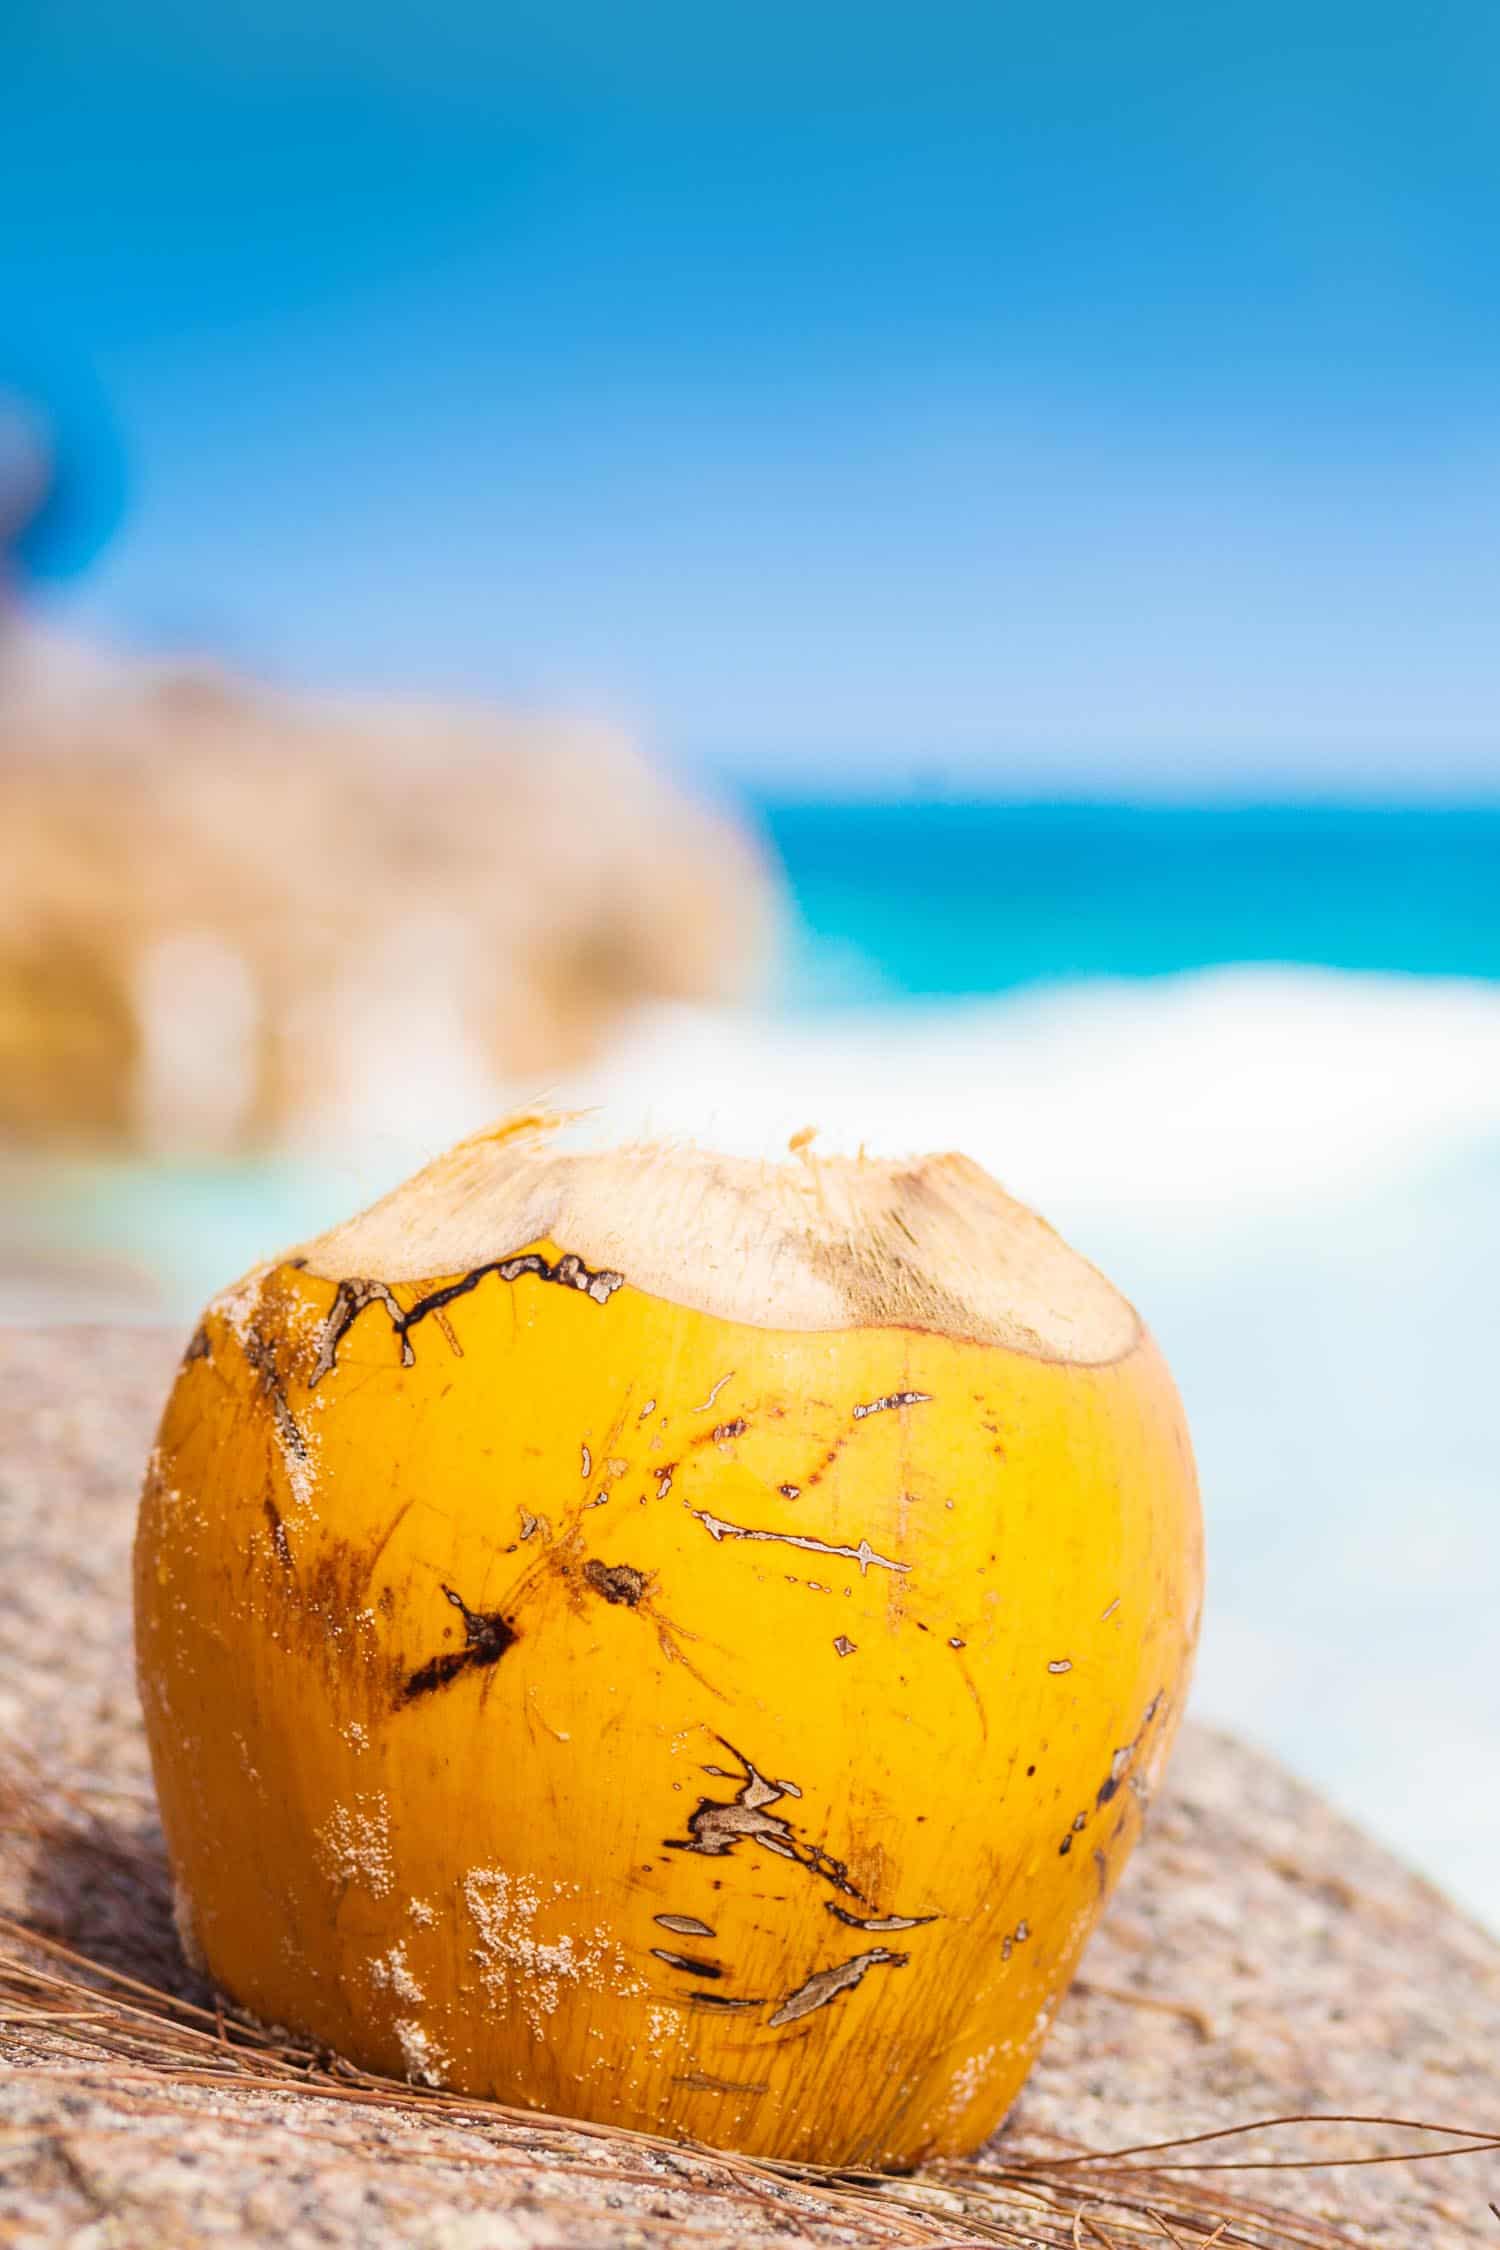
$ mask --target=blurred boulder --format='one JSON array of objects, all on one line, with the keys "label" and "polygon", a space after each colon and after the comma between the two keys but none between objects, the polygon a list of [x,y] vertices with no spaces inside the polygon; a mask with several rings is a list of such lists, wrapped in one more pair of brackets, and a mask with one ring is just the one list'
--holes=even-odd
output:
[{"label": "blurred boulder", "polygon": [[127,665],[12,623],[0,637],[0,1143],[214,1154],[337,1138],[369,1118],[384,1132],[483,1113],[506,1090],[575,1068],[631,1007],[652,1001],[729,999],[754,986],[767,960],[775,914],[771,880],[750,837],[725,815],[689,799],[610,729],[437,706],[319,702],[282,697],[209,672]]}]

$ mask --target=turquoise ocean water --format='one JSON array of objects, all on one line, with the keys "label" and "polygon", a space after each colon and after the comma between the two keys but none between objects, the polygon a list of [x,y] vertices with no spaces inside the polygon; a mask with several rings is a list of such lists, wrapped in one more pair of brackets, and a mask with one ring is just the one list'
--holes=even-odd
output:
[{"label": "turquoise ocean water", "polygon": [[1164,974],[1226,963],[1293,963],[1356,971],[1500,979],[1500,808],[1223,807],[1215,809],[1073,805],[765,802],[759,820],[786,873],[809,945],[797,959],[792,988],[800,1000],[973,995],[1040,980]]}]

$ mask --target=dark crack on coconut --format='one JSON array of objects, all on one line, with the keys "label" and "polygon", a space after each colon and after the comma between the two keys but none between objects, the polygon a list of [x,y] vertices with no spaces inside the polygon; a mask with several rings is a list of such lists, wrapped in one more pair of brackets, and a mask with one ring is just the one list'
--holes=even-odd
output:
[{"label": "dark crack on coconut", "polygon": [[914,1390],[906,1390],[881,1396],[867,1403],[857,1403],[853,1408],[853,1419],[862,1420],[878,1413],[906,1407],[921,1403],[930,1403],[933,1395]]},{"label": "dark crack on coconut", "polygon": [[744,2082],[721,2079],[700,2071],[679,2075],[672,2082],[691,2091],[750,2098],[763,2096],[770,2090],[766,2082]]},{"label": "dark crack on coconut", "polygon": [[666,1948],[654,1947],[650,1949],[654,1957],[669,1967],[687,1975],[716,1981],[724,1977],[726,1973],[722,1965],[698,1958],[677,1953]]},{"label": "dark crack on coconut", "polygon": [[[1139,1754],[1149,1732],[1167,1700],[1165,1690],[1159,1690],[1146,1706],[1140,1725],[1131,1741],[1117,1748],[1112,1755],[1109,1769],[1097,1789],[1092,1812],[1102,1812],[1127,1782],[1144,1803],[1148,1794],[1145,1783],[1135,1770]],[[1058,1847],[1059,1855],[1066,1856],[1071,1852],[1075,1836],[1082,1834],[1089,1825],[1091,1814],[1086,1809],[1076,1815]]]},{"label": "dark crack on coconut", "polygon": [[895,1914],[881,1916],[863,1917],[854,1914],[832,1901],[826,1901],[826,1910],[846,1926],[868,1932],[885,1933],[925,1926],[941,1918],[937,1913],[914,1916]]},{"label": "dark crack on coconut", "polygon": [[410,1676],[404,1686],[402,1700],[408,1701],[446,1686],[470,1669],[482,1669],[495,1665],[518,1638],[517,1633],[500,1612],[472,1612],[457,1592],[445,1585],[441,1588],[445,1598],[461,1613],[465,1635],[464,1647],[442,1651]]},{"label": "dark crack on coconut", "polygon": [[1164,1693],[1158,1692],[1147,1706],[1140,1727],[1132,1740],[1115,1751],[1109,1771],[1096,1793],[1095,1807],[1101,1809],[1110,1802],[1129,1775],[1141,1744],[1164,1699]]},{"label": "dark crack on coconut", "polygon": [[609,1603],[634,1608],[641,1602],[648,1582],[644,1573],[627,1564],[606,1565],[596,1559],[590,1559],[583,1567],[582,1575],[591,1588]]},{"label": "dark crack on coconut", "polygon": [[[788,1797],[800,1797],[801,1792],[792,1781],[770,1781],[756,1769],[749,1759],[723,1737],[716,1738],[739,1763],[743,1776],[742,1786],[730,1801],[702,1797],[687,1822],[688,1837],[664,1839],[667,1847],[709,1856],[726,1856],[742,1843],[751,1843],[795,1863],[848,1896],[863,1899],[850,1877],[847,1866],[820,1846],[798,1837],[787,1818],[768,1809]],[[725,1769],[709,1766],[703,1770],[718,1777]]]},{"label": "dark crack on coconut", "polygon": [[338,1282],[335,1298],[322,1328],[315,1365],[309,1380],[310,1390],[336,1366],[339,1343],[355,1319],[372,1303],[384,1306],[401,1346],[401,1362],[406,1367],[415,1363],[409,1332],[423,1319],[473,1291],[491,1273],[511,1285],[528,1276],[578,1292],[602,1307],[624,1282],[624,1275],[607,1269],[592,1270],[574,1252],[562,1253],[554,1263],[535,1251],[490,1261],[420,1298],[407,1310],[401,1307],[387,1284],[371,1279],[352,1277]]},{"label": "dark crack on coconut", "polygon": [[273,1347],[254,1330],[248,1330],[242,1338],[242,1345],[247,1361],[256,1375],[276,1427],[278,1437],[287,1454],[301,1464],[307,1464],[311,1458],[308,1442],[290,1407]]},{"label": "dark crack on coconut", "polygon": [[779,2028],[820,2009],[861,1983],[869,1969],[875,1965],[906,1966],[911,1956],[882,1947],[876,1947],[812,1975],[785,1999],[768,2020],[769,2028]]},{"label": "dark crack on coconut", "polygon": [[857,1563],[862,1577],[867,1576],[870,1567],[875,1566],[897,1574],[909,1573],[912,1565],[877,1553],[863,1535],[857,1546],[832,1543],[809,1535],[734,1524],[705,1509],[693,1509],[684,1501],[689,1513],[702,1523],[717,1546],[727,1540],[774,1543]]}]

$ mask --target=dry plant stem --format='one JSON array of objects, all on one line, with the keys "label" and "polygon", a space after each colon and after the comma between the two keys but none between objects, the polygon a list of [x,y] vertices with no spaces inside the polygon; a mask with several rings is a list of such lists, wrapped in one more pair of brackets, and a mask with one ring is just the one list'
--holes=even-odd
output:
[{"label": "dry plant stem", "polygon": [[1206,2011],[1183,2002],[1134,1991],[1118,1986],[1103,1984],[1092,1978],[1081,1977],[1075,1980],[1075,1989],[1092,1993],[1122,2005],[1139,2007],[1174,2016],[1188,2023],[1206,2040],[1213,2038],[1213,2021]]},{"label": "dry plant stem", "polygon": [[[137,2067],[111,2073],[111,2084],[142,2087],[141,2113],[173,2114],[172,2103],[149,2100],[151,2087],[230,2086],[242,2094],[312,2093],[331,2101],[441,2115],[471,2127],[518,2125],[558,2153],[570,2144],[568,2175],[655,2189],[662,2173],[620,2160],[635,2152],[692,2178],[696,2195],[750,2198],[784,2228],[828,2225],[856,2208],[878,2222],[889,2244],[954,2245],[957,2239],[1041,2247],[1083,2240],[1119,2247],[1154,2240],[1198,2250],[1241,2245],[1269,2250],[1333,2250],[1350,2239],[1334,2228],[1214,2191],[1174,2188],[1162,2199],[1161,2173],[1223,2169],[1214,2159],[1144,2165],[1125,2160],[1194,2148],[1238,2135],[1307,2125],[1345,2124],[1448,2136],[1456,2149],[1264,2162],[1299,2169],[1416,2161],[1500,2146],[1500,2136],[1476,2136],[1463,2127],[1361,2113],[1289,2115],[1117,2150],[1007,2159],[995,2169],[950,2161],[909,2179],[836,2171],[809,2164],[738,2158],[609,2126],[543,2116],[448,2094],[397,2087],[343,2064],[334,2078],[323,2059],[99,1963],[13,1918],[0,1915],[0,1932],[62,1967],[43,1970],[13,1953],[0,1958],[0,2020],[25,2022],[75,2048],[129,2057]],[[419,2162],[526,2170],[536,2157],[489,2147],[480,2150],[415,2152]],[[620,2152],[608,2162],[591,2163],[575,2154],[580,2139]],[[283,2130],[300,2142],[317,2140],[316,2127],[288,2124]]]},{"label": "dry plant stem", "polygon": [[1371,2113],[1297,2113],[1265,2118],[1171,2139],[1105,2151],[1080,2152],[1075,2156],[1042,2160],[1040,2167],[1053,2172],[1070,2166],[1098,2162],[1118,2163],[1127,2158],[1192,2147],[1280,2127],[1304,2125],[1351,2124],[1441,2135],[1465,2145],[1448,2149],[1408,2151],[1338,2158],[1288,2159],[1200,2160],[1168,2166],[1152,2166],[1152,2170],[1326,2169],[1355,2164],[1420,2161],[1435,2157],[1480,2152],[1500,2145],[1500,2129],[1490,2133],[1481,2128],[1430,2123]]}]

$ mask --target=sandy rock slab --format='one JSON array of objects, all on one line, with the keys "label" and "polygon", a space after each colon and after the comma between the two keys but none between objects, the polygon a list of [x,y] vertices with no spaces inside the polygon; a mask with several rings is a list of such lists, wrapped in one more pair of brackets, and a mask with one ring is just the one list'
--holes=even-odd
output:
[{"label": "sandy rock slab", "polygon": [[[982,2181],[961,2173],[879,2187],[806,2178],[361,2080],[325,2058],[291,2058],[224,2022],[178,1949],[132,1678],[128,1570],[136,1482],[181,1339],[152,1330],[0,1331],[0,1916],[0,2242],[113,2250],[219,2242],[470,2250],[783,2243],[1365,2245],[1500,2245],[1500,2149],[1395,2166],[1137,2174],[1058,2161],[1307,2111],[1402,2117],[1500,2132],[1500,1946],[1268,1760],[1223,1736],[1188,1727],[1149,1831],[1008,2129],[985,2155]],[[1440,2145],[1369,2125],[1320,2125],[1171,2151],[1148,2161],[1302,2159]],[[17,1924],[171,2000],[101,1979],[18,1935]]]},{"label": "sandy rock slab", "polygon": [[10,847],[0,899],[0,1133],[46,1158],[61,1146],[118,1156],[209,1155],[346,1143],[377,1110],[387,1132],[406,1087],[416,1091],[415,1125],[437,1100],[459,1117],[503,1107],[506,1090],[578,1068],[642,1005],[734,1000],[756,990],[770,964],[782,913],[778,883],[752,830],[724,808],[696,798],[611,726],[484,707],[282,695],[251,679],[115,654],[0,612],[0,830]]}]

